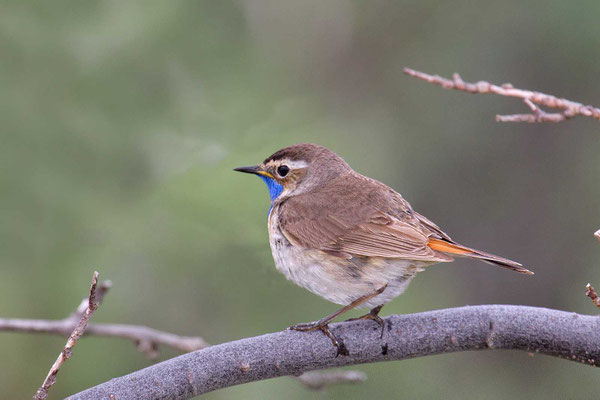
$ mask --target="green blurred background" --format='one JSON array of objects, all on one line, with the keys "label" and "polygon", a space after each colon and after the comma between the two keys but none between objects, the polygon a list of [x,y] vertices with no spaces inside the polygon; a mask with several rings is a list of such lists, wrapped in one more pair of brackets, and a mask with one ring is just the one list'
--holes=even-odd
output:
[{"label": "green blurred background", "polygon": [[[431,268],[418,276],[403,296],[385,307],[384,314],[413,312],[472,304],[502,303],[541,306],[592,314],[597,312],[583,293],[586,282],[600,284],[600,247],[591,234],[599,228],[600,122],[581,117],[562,124],[496,124],[494,114],[527,112],[519,100],[447,91],[401,74],[404,66],[449,76],[457,70],[468,81],[483,79],[543,91],[586,103],[600,104],[597,80],[600,69],[599,1],[330,1],[203,1],[3,2],[0,6],[0,117],[2,121],[0,152],[0,313],[1,317],[64,318],[85,295],[94,269],[115,285],[92,321],[142,324],[184,335],[200,335],[213,344],[283,329],[294,323],[315,320],[338,307],[292,284],[276,271],[267,241],[266,216],[270,204],[262,181],[230,171],[233,167],[259,162],[279,148],[298,142],[317,142],[338,152],[358,171],[393,186],[420,211],[462,243],[519,260],[537,273],[532,278],[466,260]],[[282,378],[230,388],[206,395],[208,399],[394,398],[497,399],[596,398],[600,387],[597,371],[587,366],[523,352],[462,353],[355,367],[368,373],[367,383],[332,387],[321,393],[309,393],[294,379]],[[84,338],[59,376],[50,398],[61,397],[152,364],[128,340]],[[0,335],[0,398],[30,398],[64,344],[63,337],[4,333]],[[164,348],[162,360],[178,353]]]}]

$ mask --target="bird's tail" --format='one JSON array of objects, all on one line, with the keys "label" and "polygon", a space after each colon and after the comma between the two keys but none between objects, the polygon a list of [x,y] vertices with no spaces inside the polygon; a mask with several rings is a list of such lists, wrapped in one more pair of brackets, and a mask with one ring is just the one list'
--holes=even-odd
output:
[{"label": "bird's tail", "polygon": [[521,264],[511,260],[487,253],[469,248],[458,244],[449,242],[441,239],[430,238],[428,244],[431,249],[444,253],[456,256],[478,259],[487,263],[509,269],[524,274],[533,275],[533,272],[525,268]]}]

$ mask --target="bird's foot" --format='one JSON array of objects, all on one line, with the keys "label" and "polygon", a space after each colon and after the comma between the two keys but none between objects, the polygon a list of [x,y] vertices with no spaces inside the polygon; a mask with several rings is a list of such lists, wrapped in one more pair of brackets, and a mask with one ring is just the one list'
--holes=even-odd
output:
[{"label": "bird's foot", "polygon": [[340,355],[346,356],[350,355],[345,345],[341,339],[336,336],[331,332],[327,323],[323,323],[320,319],[320,321],[308,323],[303,323],[297,324],[288,328],[288,329],[293,330],[305,332],[320,330],[330,339],[337,350],[336,357]]},{"label": "bird's foot", "polygon": [[[342,340],[334,335],[329,329],[329,323],[340,315],[354,308],[380,294],[386,289],[387,284],[385,284],[374,292],[364,296],[360,297],[332,314],[323,318],[318,321],[310,323],[303,323],[295,325],[287,329],[307,332],[308,331],[321,330],[332,342],[337,349],[336,357],[340,355],[350,355]],[[362,317],[362,319],[372,319],[382,326],[382,332],[381,337],[383,337],[383,329],[384,323],[377,315],[383,306],[382,304],[380,306],[373,308],[370,313]]]},{"label": "bird's foot", "polygon": [[370,312],[362,316],[356,318],[352,318],[345,321],[365,320],[369,319],[375,321],[381,328],[381,334],[380,338],[383,338],[385,323],[381,317],[379,317],[378,313],[380,312],[383,306],[384,305],[380,305],[370,310]]}]

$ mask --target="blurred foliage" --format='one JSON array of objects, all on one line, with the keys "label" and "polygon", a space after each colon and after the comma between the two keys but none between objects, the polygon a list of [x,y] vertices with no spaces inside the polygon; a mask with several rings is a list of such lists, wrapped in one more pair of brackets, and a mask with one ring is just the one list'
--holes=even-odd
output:
[{"label": "blurred foliage", "polygon": [[[92,321],[138,323],[218,343],[277,330],[298,322],[315,320],[337,307],[289,283],[275,270],[267,242],[266,219],[268,197],[261,181],[230,171],[233,167],[258,162],[279,148],[297,142],[315,141],[340,153],[356,170],[394,186],[418,209],[463,243],[519,260],[537,273],[530,278],[466,261],[434,267],[419,275],[404,295],[384,308],[384,313],[405,313],[468,304],[501,303],[535,305],[595,314],[596,310],[583,295],[586,282],[600,284],[600,247],[591,235],[599,226],[600,123],[582,117],[564,124],[497,124],[493,115],[526,111],[517,100],[445,91],[401,74],[403,65],[447,76],[458,70],[467,81],[482,79],[550,93],[586,103],[600,104],[596,83],[600,67],[599,1],[345,1],[203,1],[3,2],[0,6],[0,115],[3,129],[0,138],[0,314],[4,317],[61,318],[71,312],[85,294],[94,268],[115,285]],[[560,360],[511,351],[456,354],[357,367],[369,373],[366,384],[333,387],[320,394],[309,394],[293,379],[283,378],[226,389],[205,396],[209,399],[265,399],[314,397],[340,399],[368,398],[594,398],[599,388],[595,369]],[[129,343],[118,339],[85,338],[61,372],[50,396],[55,399],[151,364]],[[1,398],[26,398],[34,393],[65,341],[60,337],[2,333],[0,375]],[[167,348],[162,358],[177,355]]]}]

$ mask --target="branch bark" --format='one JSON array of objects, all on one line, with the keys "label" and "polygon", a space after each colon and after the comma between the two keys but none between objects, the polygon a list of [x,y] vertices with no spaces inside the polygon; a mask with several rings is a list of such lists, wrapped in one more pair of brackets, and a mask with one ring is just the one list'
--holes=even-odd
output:
[{"label": "branch bark", "polygon": [[[600,120],[600,109],[592,106],[583,104],[555,96],[533,91],[514,88],[512,84],[506,83],[500,86],[484,81],[474,83],[464,82],[458,73],[453,74],[452,80],[436,75],[431,75],[408,68],[403,68],[404,73],[422,80],[439,85],[446,89],[453,89],[463,91],[474,94],[496,94],[501,96],[518,98],[522,99],[532,112],[531,114],[497,115],[496,120],[500,122],[527,122],[531,123],[542,122],[561,122],[579,115],[590,117]],[[548,113],[539,108],[538,105],[556,109],[561,109],[564,111],[557,113]]]},{"label": "branch bark", "polygon": [[596,366],[600,366],[600,318],[550,309],[507,305],[483,305],[433,311],[407,315],[392,315],[385,318],[385,335],[380,340],[380,328],[371,321],[358,321],[332,324],[332,331],[343,339],[350,353],[347,357],[335,357],[336,352],[329,339],[319,332],[284,331],[217,345],[180,356],[104,383],[71,396],[72,400],[82,400],[114,397],[118,398],[171,399],[185,399],[218,389],[249,382],[289,375],[298,375],[306,371],[374,362],[398,360],[437,354],[474,350],[507,349],[536,352]]}]

